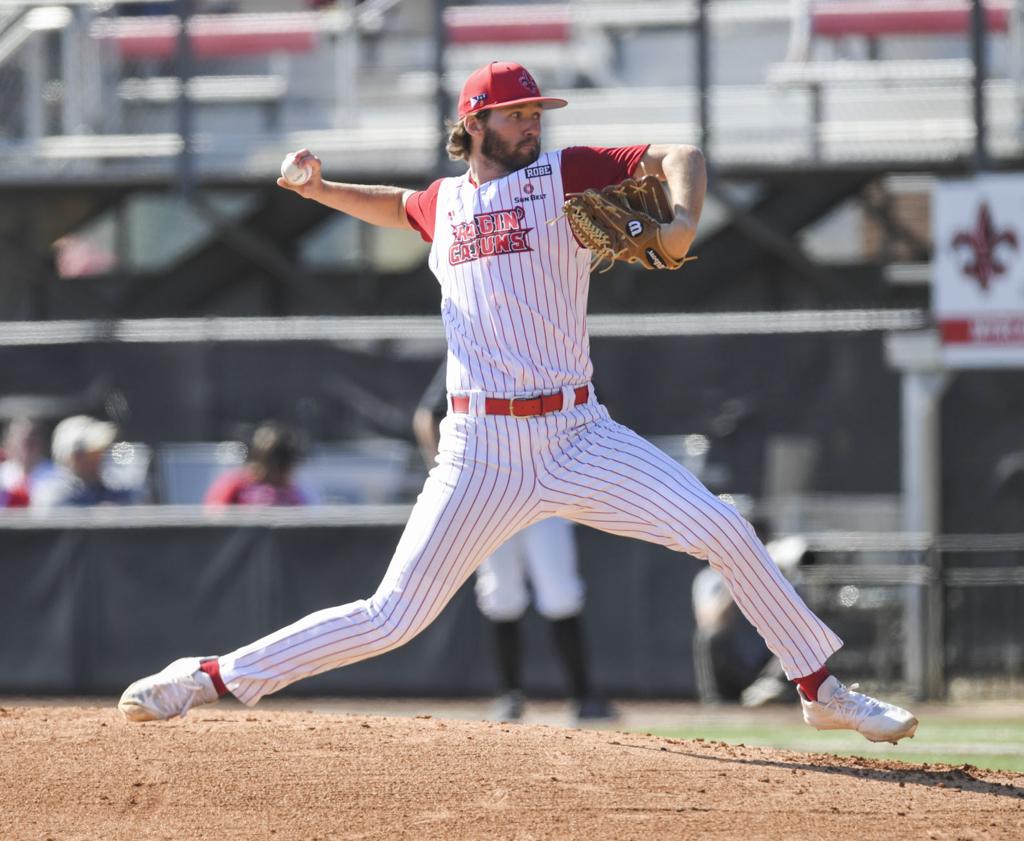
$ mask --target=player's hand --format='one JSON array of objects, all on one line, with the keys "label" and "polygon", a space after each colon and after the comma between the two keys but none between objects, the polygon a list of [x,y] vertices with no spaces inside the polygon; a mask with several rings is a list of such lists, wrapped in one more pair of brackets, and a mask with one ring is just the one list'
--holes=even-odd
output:
[{"label": "player's hand", "polygon": [[297,193],[305,198],[313,198],[322,186],[322,177],[321,173],[322,161],[306,147],[294,152],[296,164],[302,167],[310,167],[311,175],[307,181],[300,185],[293,184],[282,177],[278,178],[276,183],[280,187]]}]

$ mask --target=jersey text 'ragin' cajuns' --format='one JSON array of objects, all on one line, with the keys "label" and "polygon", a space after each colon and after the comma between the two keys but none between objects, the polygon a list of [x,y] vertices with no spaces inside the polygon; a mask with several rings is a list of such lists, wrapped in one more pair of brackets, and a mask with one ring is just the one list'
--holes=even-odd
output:
[{"label": "jersey text 'ragin' cajuns'", "polygon": [[504,177],[476,186],[467,174],[439,180],[409,198],[406,209],[411,223],[432,245],[428,264],[442,286],[441,312],[448,344],[447,391],[454,394],[480,393],[497,398],[552,393],[589,382],[592,373],[586,319],[591,254],[577,243],[561,211],[566,193],[607,186],[632,174],[647,146],[611,148],[573,147],[543,154],[535,162]]}]

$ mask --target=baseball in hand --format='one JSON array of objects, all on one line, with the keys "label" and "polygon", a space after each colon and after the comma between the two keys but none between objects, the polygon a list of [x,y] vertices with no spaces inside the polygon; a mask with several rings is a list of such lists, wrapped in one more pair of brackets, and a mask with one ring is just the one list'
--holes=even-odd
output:
[{"label": "baseball in hand", "polygon": [[299,186],[307,182],[312,174],[312,168],[308,165],[300,165],[296,163],[296,157],[295,153],[289,153],[284,159],[281,166],[281,176],[292,185]]}]

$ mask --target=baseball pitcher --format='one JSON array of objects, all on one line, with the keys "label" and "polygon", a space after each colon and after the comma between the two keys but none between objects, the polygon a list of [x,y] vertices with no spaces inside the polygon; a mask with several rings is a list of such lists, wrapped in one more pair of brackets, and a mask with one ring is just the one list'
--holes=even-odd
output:
[{"label": "baseball pitcher", "polygon": [[[541,152],[544,110],[566,106],[566,101],[543,96],[532,76],[519,64],[495,61],[473,72],[462,89],[447,152],[468,165],[465,174],[439,179],[422,191],[329,182],[322,177],[320,159],[304,149],[295,158],[310,173],[302,185],[280,178],[279,186],[375,225],[416,229],[431,245],[429,264],[441,285],[441,313],[448,343],[447,380],[449,411],[441,425],[438,455],[378,590],[367,598],[314,613],[237,650],[215,657],[186,657],[128,687],[118,705],[129,720],[168,719],[229,693],[248,705],[298,680],[387,652],[410,640],[428,626],[481,562],[513,534],[547,517],[558,516],[608,532],[646,540],[705,560],[723,576],[736,602],[799,689],[805,721],[819,729],[854,729],[873,741],[895,741],[914,734],[918,721],[907,711],[859,693],[830,674],[825,662],[843,643],[807,606],[771,560],[749,524],[681,465],[632,431],[612,420],[594,392],[585,314],[593,260],[627,260],[654,269],[682,266],[694,241],[707,181],[702,155],[694,146],[640,145],[615,148],[574,147]],[[665,198],[672,217],[663,222],[657,210]]]}]

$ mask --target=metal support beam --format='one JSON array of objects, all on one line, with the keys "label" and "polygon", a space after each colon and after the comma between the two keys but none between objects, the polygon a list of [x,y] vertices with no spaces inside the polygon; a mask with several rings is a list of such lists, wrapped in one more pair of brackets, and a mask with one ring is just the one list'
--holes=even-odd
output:
[{"label": "metal support beam", "polygon": [[[447,34],[445,20],[446,0],[434,0],[435,53],[434,51],[435,102],[438,126],[443,138],[447,137],[446,122],[454,113],[447,90],[446,71]],[[435,170],[439,177],[450,174],[450,164],[443,143],[439,143]]]},{"label": "metal support beam", "polygon": [[338,99],[338,125],[357,126],[359,119],[359,103],[358,99],[360,67],[362,62],[361,53],[361,37],[356,18],[356,0],[343,0],[338,4],[338,8],[345,16],[345,27],[335,40],[336,82],[340,95]]},{"label": "metal support beam", "polygon": [[700,129],[700,147],[705,157],[710,160],[711,156],[709,147],[710,141],[709,90],[710,84],[710,49],[708,27],[707,0],[699,0],[698,7],[698,15],[695,34],[697,39],[697,70],[699,113],[698,118]]},{"label": "metal support beam", "polygon": [[182,145],[178,165],[178,189],[186,198],[192,195],[195,185],[195,164],[192,147],[193,116],[191,99],[188,94],[188,82],[193,74],[194,62],[190,37],[188,30],[193,10],[193,0],[176,0],[176,9],[180,23],[175,60],[176,71],[179,81],[178,106],[178,132],[182,141]]},{"label": "metal support beam", "polygon": [[929,566],[932,572],[927,586],[909,585],[905,588],[904,676],[914,695],[920,699],[940,697],[944,687],[944,586],[941,554],[934,547],[934,539],[941,534],[941,400],[951,380],[951,374],[943,367],[939,337],[934,330],[890,335],[885,339],[888,363],[901,373],[901,443],[902,527],[904,532],[921,534],[930,538],[931,548],[907,560]]},{"label": "metal support beam", "polygon": [[974,168],[976,172],[988,170],[991,164],[988,153],[987,138],[986,113],[984,95],[984,84],[987,77],[987,28],[985,10],[981,0],[972,0],[971,9],[971,50],[975,71],[973,83],[973,110],[975,126],[975,139]]}]

